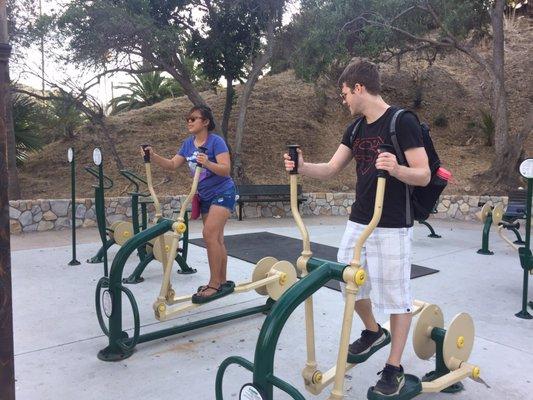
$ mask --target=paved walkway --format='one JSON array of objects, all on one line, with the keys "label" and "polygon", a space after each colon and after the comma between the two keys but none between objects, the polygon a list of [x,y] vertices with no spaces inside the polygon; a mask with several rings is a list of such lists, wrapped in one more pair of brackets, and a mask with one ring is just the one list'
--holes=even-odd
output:
[{"label": "paved walkway", "polygon": [[[102,266],[83,263],[78,267],[66,266],[71,257],[70,231],[29,234],[11,237],[14,296],[15,357],[17,398],[23,400],[102,399],[214,400],[214,382],[218,365],[229,355],[239,355],[253,361],[255,344],[264,316],[255,316],[139,345],[132,357],[114,364],[97,360],[96,354],[107,342],[98,325],[94,308],[94,288],[102,273]],[[490,245],[494,257],[475,254],[481,243],[481,223],[434,221],[434,226],[443,239],[429,239],[426,227],[415,226],[413,263],[438,269],[439,273],[412,280],[415,298],[439,304],[447,325],[458,312],[466,311],[472,315],[476,328],[476,338],[470,362],[481,366],[482,375],[491,388],[469,380],[465,381],[465,391],[455,395],[423,394],[420,399],[518,400],[533,399],[533,380],[530,375],[533,364],[533,320],[522,320],[514,317],[521,304],[522,271],[517,254],[493,233]],[[170,322],[160,323],[154,319],[151,306],[159,289],[161,268],[154,264],[147,267],[145,283],[131,287],[140,309],[142,330],[149,331],[263,303],[264,299],[253,293],[235,295],[207,305]],[[289,320],[281,336],[276,353],[276,375],[296,386],[309,399],[327,399],[329,390],[315,397],[304,391],[301,373],[305,360],[304,307],[299,307]],[[335,363],[343,304],[339,292],[323,288],[314,297],[318,364],[323,371]],[[374,384],[387,356],[384,350],[346,374],[347,399],[365,399],[367,387]],[[291,219],[230,220],[226,234],[265,231],[299,238],[299,233]],[[333,246],[339,243],[345,223],[345,218],[305,218],[312,241]],[[207,279],[206,253],[202,247],[190,246],[190,264],[199,269],[198,275],[172,277],[178,292],[190,293]],[[251,374],[242,368],[230,367],[224,381],[225,399],[237,399],[240,386],[252,380]],[[99,238],[96,229],[78,230],[78,260],[85,260],[97,251]],[[407,371],[420,376],[432,369],[433,361],[418,360],[408,342],[403,363]],[[249,263],[230,258],[229,277],[237,281],[246,280],[252,269]],[[192,236],[197,237],[201,229],[197,221],[191,225]],[[362,329],[359,321],[354,321],[353,337]],[[124,319],[125,327],[131,327],[131,317],[127,314]],[[275,399],[288,399],[283,393],[276,392]],[[135,264],[133,258],[126,267],[131,270]],[[117,250],[112,248],[110,254],[111,261]],[[380,321],[386,320],[384,315],[377,315]]]}]

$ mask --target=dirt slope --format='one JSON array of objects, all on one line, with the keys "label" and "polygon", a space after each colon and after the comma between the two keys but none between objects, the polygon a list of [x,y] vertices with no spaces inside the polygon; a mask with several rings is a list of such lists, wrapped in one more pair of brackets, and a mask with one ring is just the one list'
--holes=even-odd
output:
[{"label": "dirt slope", "polygon": [[[385,101],[405,107],[412,107],[415,96],[415,80],[421,83],[422,103],[417,111],[421,119],[429,123],[437,149],[445,166],[453,172],[456,181],[447,188],[447,193],[467,193],[478,194],[479,182],[472,178],[475,174],[486,170],[493,156],[493,149],[484,145],[485,139],[481,128],[481,110],[489,110],[487,79],[478,66],[463,55],[456,54],[437,60],[430,68],[415,59],[404,60],[399,71],[394,63],[381,65]],[[252,183],[287,183],[288,179],[282,168],[281,155],[289,142],[302,144],[306,161],[326,162],[338,146],[345,127],[350,121],[349,113],[340,105],[337,87],[330,86],[323,92],[317,92],[313,85],[297,80],[292,72],[288,71],[274,76],[268,76],[258,82],[250,103],[245,137],[243,143],[246,174]],[[78,152],[78,197],[91,197],[94,179],[84,172],[82,166],[92,164],[91,155],[94,147],[101,146],[105,157],[105,172],[114,179],[115,185],[109,195],[123,195],[129,190],[127,182],[118,173],[106,144],[102,142],[101,135],[88,125],[78,133],[75,140],[52,143],[30,160],[19,173],[24,198],[68,198],[70,191],[69,167],[66,161],[66,149],[72,145]],[[163,101],[156,105],[109,118],[108,123],[122,161],[127,168],[144,174],[144,167],[137,148],[142,143],[151,143],[159,153],[171,157],[187,134],[184,117],[191,105],[185,97]],[[506,51],[507,86],[509,101],[510,127],[512,132],[522,131],[527,113],[532,112],[533,96],[533,77],[531,63],[533,56],[533,29],[530,22],[523,22],[507,28]],[[154,180],[158,185],[158,193],[165,194],[186,193],[191,182],[185,168],[176,174],[154,169]],[[353,163],[338,177],[327,182],[303,178],[304,191],[341,191],[354,190]],[[205,92],[204,97],[214,110],[216,118],[220,120],[224,104],[224,93]],[[526,143],[527,155],[533,155],[533,138]],[[479,50],[485,53],[490,52],[490,44],[482,44]],[[234,131],[235,119],[230,122],[230,132]],[[494,188],[491,194],[498,194],[498,188]],[[438,120],[445,126],[437,126]]]}]

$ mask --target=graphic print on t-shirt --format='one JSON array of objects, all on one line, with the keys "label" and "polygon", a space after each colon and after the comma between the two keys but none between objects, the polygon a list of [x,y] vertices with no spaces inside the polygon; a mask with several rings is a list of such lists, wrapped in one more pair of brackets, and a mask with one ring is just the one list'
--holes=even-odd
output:
[{"label": "graphic print on t-shirt", "polygon": [[353,156],[356,162],[357,169],[362,175],[366,175],[372,168],[375,164],[377,158],[379,146],[384,143],[384,138],[377,136],[379,137],[358,138],[354,141],[352,149]]},{"label": "graphic print on t-shirt", "polygon": [[[192,176],[194,176],[195,171],[197,164],[197,160],[198,150],[195,150],[192,154],[192,155],[186,157],[187,162]],[[208,170],[204,168],[201,172],[199,177],[199,181],[201,181],[206,178],[207,178],[208,174]]]}]

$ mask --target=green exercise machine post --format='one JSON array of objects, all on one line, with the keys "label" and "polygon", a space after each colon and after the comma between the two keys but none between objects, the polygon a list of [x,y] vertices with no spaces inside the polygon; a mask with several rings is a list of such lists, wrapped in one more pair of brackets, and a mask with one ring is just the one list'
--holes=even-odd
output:
[{"label": "green exercise machine post", "polygon": [[[296,271],[293,265],[286,261],[279,261],[273,257],[265,257],[256,264],[252,274],[251,281],[236,285],[231,294],[254,290],[261,295],[269,295],[266,304],[187,323],[141,334],[139,310],[132,292],[122,284],[122,274],[128,257],[140,246],[166,234],[170,237],[170,241],[163,240],[155,241],[153,245],[154,253],[158,252],[162,255],[164,268],[161,289],[152,306],[156,320],[165,321],[201,306],[191,301],[192,295],[177,296],[170,282],[172,266],[177,252],[180,238],[188,229],[185,220],[186,210],[196,192],[199,177],[203,167],[197,164],[190,193],[182,203],[179,215],[175,220],[162,217],[160,205],[153,189],[151,176],[150,153],[145,149],[144,159],[148,186],[156,209],[156,224],[135,235],[120,248],[113,261],[110,271],[109,277],[103,276],[96,286],[95,303],[98,320],[103,331],[108,338],[108,345],[98,353],[98,359],[105,361],[118,361],[131,356],[137,344],[146,342],[259,313],[267,313],[278,298],[297,281]],[[122,293],[129,301],[133,315],[133,332],[131,336],[122,328]]]},{"label": "green exercise machine post", "polygon": [[[108,249],[115,244],[122,246],[133,236],[146,228],[148,224],[148,204],[153,203],[150,194],[141,192],[140,185],[147,184],[145,180],[131,171],[121,170],[120,173],[133,185],[134,189],[130,194],[132,215],[130,221],[115,221],[108,227],[106,221],[105,198],[104,193],[113,187],[113,180],[103,173],[103,157],[100,149],[96,148],[93,152],[93,160],[97,168],[88,166],[84,169],[97,179],[97,184],[93,185],[95,198],[95,211],[98,228],[102,244],[96,255],[86,261],[90,263],[99,263],[104,262],[104,271],[108,271]],[[149,263],[158,257],[152,250],[152,243],[147,243],[137,248],[137,255],[139,259],[139,263],[130,275],[124,279],[124,283],[135,284],[143,281],[142,274]],[[186,274],[196,273],[196,269],[191,268],[186,262],[188,247],[188,236],[184,236],[179,254],[175,257],[180,267],[177,273]],[[139,204],[141,209],[141,214],[139,217]],[[185,218],[188,225],[188,213]],[[109,276],[106,272],[103,276]]]},{"label": "green exercise machine post", "polygon": [[[242,386],[238,399],[273,400],[274,387],[288,394],[293,400],[306,400],[296,387],[274,375],[274,358],[278,340],[284,325],[292,313],[301,303],[305,303],[305,316],[307,361],[302,373],[306,390],[313,395],[319,395],[327,386],[334,384],[328,400],[340,400],[344,398],[344,386],[345,372],[356,365],[348,356],[348,350],[356,293],[365,282],[365,272],[360,263],[361,251],[364,243],[380,220],[387,173],[379,170],[374,216],[356,244],[352,261],[349,265],[311,257],[309,234],[297,209],[297,145],[291,145],[288,152],[296,166],[290,174],[291,197],[291,210],[303,239],[303,250],[296,264],[303,278],[294,285],[278,300],[265,320],[260,332],[255,350],[254,363],[238,356],[232,356],[223,361],[218,370],[215,385],[215,400],[223,400],[223,379],[225,372],[230,365],[237,364],[253,373],[253,381]],[[428,359],[436,354],[436,369],[421,379],[407,373],[405,385],[397,396],[385,397],[374,392],[372,387],[368,390],[367,399],[388,399],[401,400],[410,399],[423,392],[456,391],[461,389],[460,381],[467,377],[479,379],[480,368],[466,362],[473,348],[474,330],[472,319],[465,313],[458,314],[446,330],[440,309],[435,305],[415,300],[412,313],[419,316],[413,335],[413,345],[419,358]],[[331,279],[335,279],[346,283],[346,294],[342,329],[336,365],[325,372],[320,371],[316,359],[312,295]],[[358,359],[359,364],[367,359]],[[383,147],[381,151],[391,151]]]},{"label": "green exercise machine post", "polygon": [[72,266],[81,265],[80,261],[77,260],[76,255],[76,188],[75,184],[76,176],[76,172],[75,152],[72,147],[67,150],[67,159],[70,165],[71,179],[71,211],[72,247],[72,258],[68,265]]},{"label": "green exercise machine post", "polygon": [[528,302],[528,291],[529,275],[533,274],[533,259],[530,245],[531,227],[531,221],[532,215],[531,210],[532,206],[533,184],[533,158],[528,158],[521,163],[519,169],[521,176],[527,180],[526,220],[525,246],[518,249],[519,256],[523,272],[522,309],[514,315],[522,319],[532,319],[533,317],[528,311],[528,306],[533,308],[533,302]]}]

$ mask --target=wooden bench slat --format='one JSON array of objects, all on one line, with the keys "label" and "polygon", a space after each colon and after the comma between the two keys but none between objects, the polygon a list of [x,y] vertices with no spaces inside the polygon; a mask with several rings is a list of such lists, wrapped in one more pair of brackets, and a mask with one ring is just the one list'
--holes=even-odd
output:
[{"label": "wooden bench slat", "polygon": [[513,222],[517,219],[524,219],[526,216],[526,214],[527,190],[515,190],[510,192],[509,193],[508,200],[508,204],[505,212],[503,216],[503,220]]},{"label": "wooden bench slat", "polygon": [[[244,203],[275,202],[285,202],[290,201],[290,185],[237,185],[237,193],[239,197],[237,201],[239,205],[239,220],[242,220],[242,210],[244,206]],[[297,191],[298,197],[298,206],[305,200],[302,197],[302,186],[298,185]]]},{"label": "wooden bench slat", "polygon": [[[243,197],[250,196],[256,196],[279,195],[290,195],[290,185],[238,185],[237,190],[238,194]],[[298,194],[302,194],[302,189],[301,185],[298,185]]]}]

